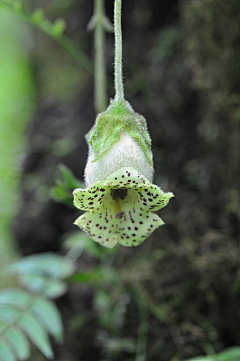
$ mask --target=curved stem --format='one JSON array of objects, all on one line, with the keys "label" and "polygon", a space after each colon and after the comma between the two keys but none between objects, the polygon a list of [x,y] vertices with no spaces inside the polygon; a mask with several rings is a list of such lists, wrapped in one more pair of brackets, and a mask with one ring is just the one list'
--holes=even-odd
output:
[{"label": "curved stem", "polygon": [[107,105],[106,81],[106,74],[104,56],[105,43],[105,39],[103,23],[105,14],[104,13],[104,0],[95,0],[95,6],[94,15],[96,18],[96,24],[94,32],[95,54],[95,69],[94,73],[95,85],[95,107],[97,114],[105,110]]},{"label": "curved stem", "polygon": [[114,22],[115,44],[115,57],[114,61],[115,69],[115,100],[121,101],[124,100],[123,76],[122,65],[122,39],[121,18],[121,12],[122,0],[115,0],[114,13]]}]

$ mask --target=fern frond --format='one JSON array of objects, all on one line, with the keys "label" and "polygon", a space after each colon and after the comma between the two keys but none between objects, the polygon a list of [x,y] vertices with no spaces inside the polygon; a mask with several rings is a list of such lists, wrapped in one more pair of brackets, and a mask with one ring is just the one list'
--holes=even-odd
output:
[{"label": "fern frond", "polygon": [[49,359],[53,359],[53,353],[48,334],[54,337],[55,340],[59,342],[62,338],[63,331],[60,313],[52,301],[48,300],[44,297],[32,295],[21,289],[8,289],[0,292],[0,361],[5,361],[26,360],[30,354],[30,341]]},{"label": "fern frond", "polygon": [[28,256],[21,259],[8,267],[7,271],[13,274],[17,275],[19,283],[23,286],[32,291],[39,294],[43,294],[49,298],[54,298],[58,297],[62,295],[66,292],[67,288],[66,284],[64,281],[64,279],[72,275],[74,271],[74,265],[73,261],[66,257],[59,255],[55,253],[48,252],[46,253]]}]

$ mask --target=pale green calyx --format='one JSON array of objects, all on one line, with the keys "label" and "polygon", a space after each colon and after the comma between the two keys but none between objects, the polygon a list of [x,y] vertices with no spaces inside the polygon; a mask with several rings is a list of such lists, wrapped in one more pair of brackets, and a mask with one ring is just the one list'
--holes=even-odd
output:
[{"label": "pale green calyx", "polygon": [[156,211],[166,206],[173,195],[171,192],[165,193],[157,186],[152,184],[141,174],[132,167],[123,167],[109,176],[106,180],[97,182],[87,189],[74,189],[74,203],[77,208],[87,211],[76,220],[75,224],[88,234],[94,241],[108,248],[112,248],[118,243],[128,247],[140,245],[155,229],[164,224],[161,218],[152,212]]},{"label": "pale green calyx", "polygon": [[153,170],[151,146],[151,139],[149,135],[145,118],[134,111],[131,106],[127,101],[119,101],[113,100],[105,112],[99,114],[94,125],[86,136],[89,147],[89,156],[85,171],[85,180],[87,187],[98,181],[104,181],[107,176],[121,168],[127,166],[133,167],[145,176],[151,182],[153,175]]}]

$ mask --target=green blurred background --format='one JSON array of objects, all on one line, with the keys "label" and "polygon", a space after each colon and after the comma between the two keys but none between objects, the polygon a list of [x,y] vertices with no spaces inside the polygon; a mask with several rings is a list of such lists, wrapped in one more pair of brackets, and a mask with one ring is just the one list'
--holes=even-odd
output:
[{"label": "green blurred background", "polygon": [[19,180],[21,172],[21,165],[23,160],[26,144],[24,135],[26,128],[35,109],[36,99],[36,90],[31,63],[27,47],[31,40],[31,29],[21,19],[5,10],[0,9],[0,31],[1,35],[0,40],[0,197],[1,201],[0,230],[0,261],[1,265],[7,264],[16,254],[17,250],[10,227],[14,216],[19,209],[20,194],[19,193]]}]

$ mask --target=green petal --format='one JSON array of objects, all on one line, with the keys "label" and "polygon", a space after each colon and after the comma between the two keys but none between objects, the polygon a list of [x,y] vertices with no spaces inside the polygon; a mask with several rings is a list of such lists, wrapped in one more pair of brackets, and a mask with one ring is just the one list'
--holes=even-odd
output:
[{"label": "green petal", "polygon": [[82,210],[92,210],[99,207],[99,204],[101,204],[104,197],[107,192],[108,192],[104,186],[103,182],[98,182],[93,185],[87,189],[84,189],[78,188],[73,191],[74,199],[74,205],[78,208]]}]

